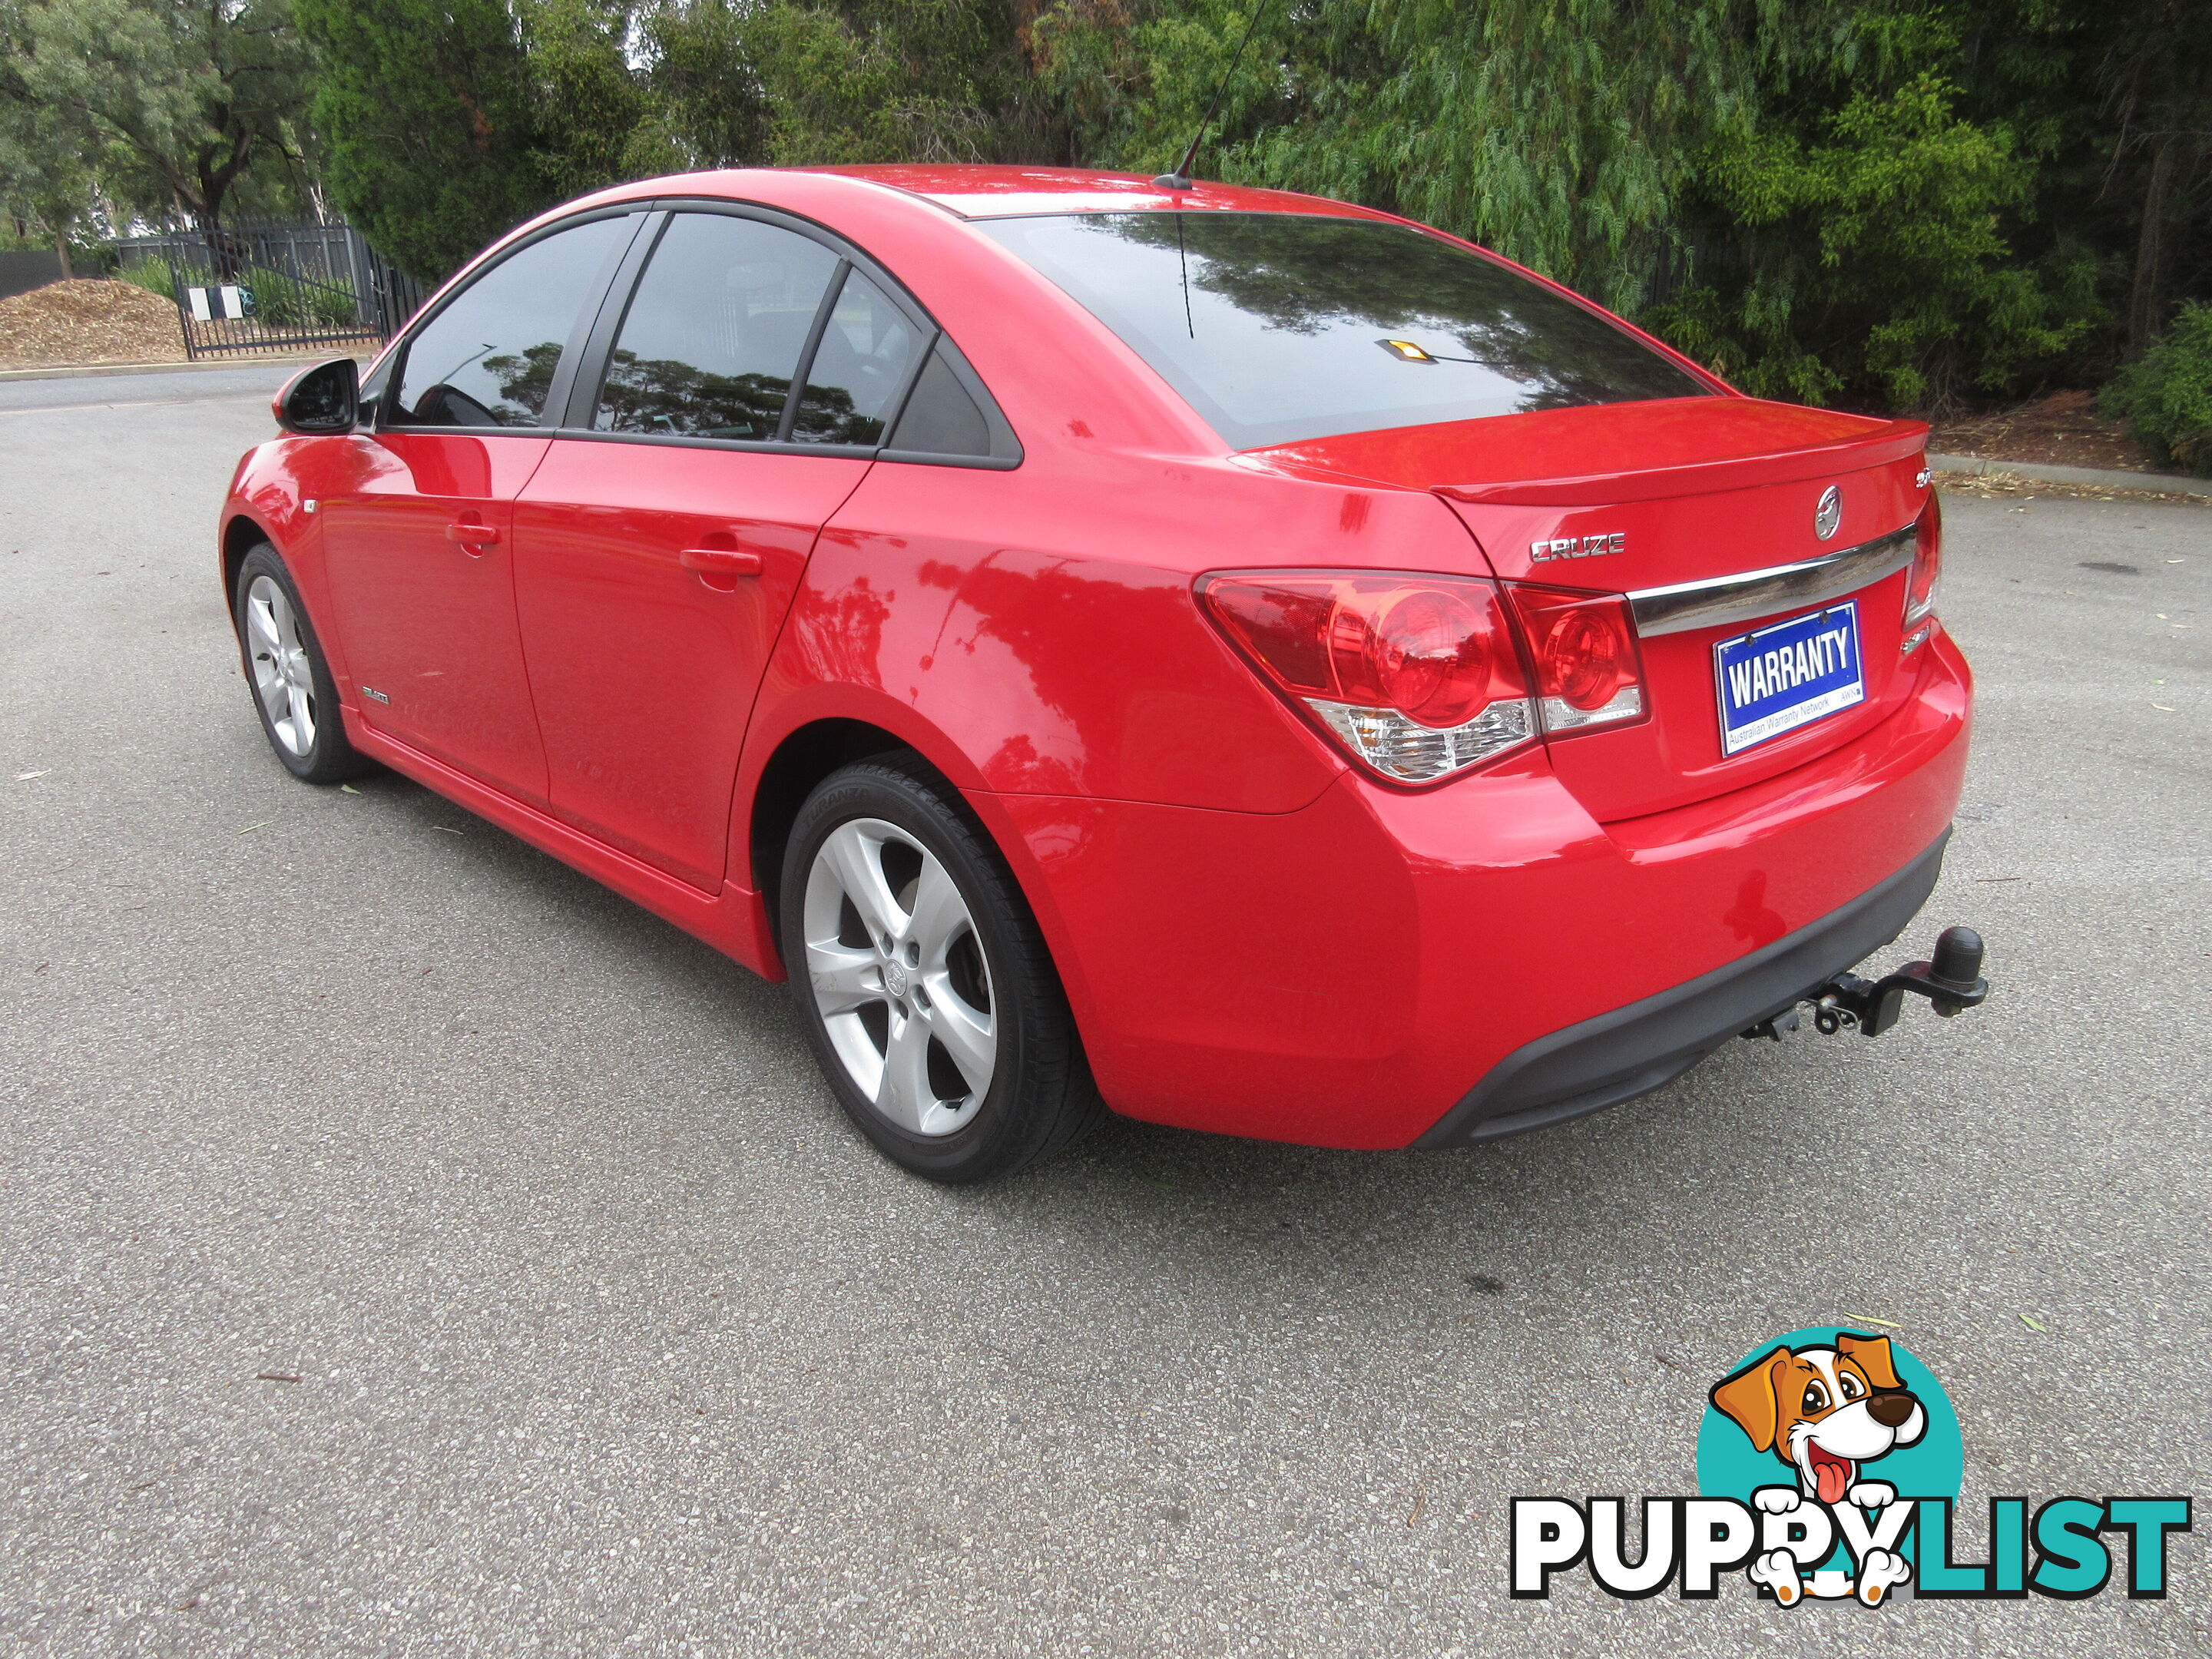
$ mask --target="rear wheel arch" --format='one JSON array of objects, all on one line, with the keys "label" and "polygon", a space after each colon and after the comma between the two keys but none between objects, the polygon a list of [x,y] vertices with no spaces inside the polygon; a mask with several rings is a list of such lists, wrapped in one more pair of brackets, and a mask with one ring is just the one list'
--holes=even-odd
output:
[{"label": "rear wheel arch", "polygon": [[878,759],[916,772],[938,787],[971,819],[972,826],[1004,860],[1044,936],[1079,1025],[1090,1025],[1095,1018],[1094,1003],[1060,914],[1021,834],[995,807],[994,797],[968,793],[979,783],[973,765],[933,726],[923,734],[905,733],[856,715],[821,716],[794,727],[777,740],[739,811],[747,837],[743,867],[758,895],[779,960],[784,960],[781,908],[782,869],[790,835],[805,800],[820,783],[842,768],[860,760]]},{"label": "rear wheel arch", "polygon": [[810,794],[824,780],[847,765],[866,759],[905,755],[928,764],[909,741],[884,728],[855,718],[828,718],[810,721],[783,736],[765,763],[753,788],[747,817],[749,868],[752,888],[763,896],[771,926],[778,931],[780,889],[786,846],[799,811]]}]

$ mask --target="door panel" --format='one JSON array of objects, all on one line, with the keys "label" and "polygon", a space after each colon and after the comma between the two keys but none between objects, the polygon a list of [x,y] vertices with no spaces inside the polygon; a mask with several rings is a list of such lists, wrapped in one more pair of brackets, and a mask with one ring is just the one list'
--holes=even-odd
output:
[{"label": "door panel", "polygon": [[[872,464],[867,457],[724,447],[783,441],[790,432],[802,362],[826,335],[848,265],[819,241],[748,216],[680,210],[669,216],[609,343],[596,392],[578,388],[600,438],[560,436],[517,503],[515,573],[523,639],[548,759],[548,791],[554,811],[614,846],[710,892],[726,876],[735,770],[753,698],[819,528]],[[900,345],[884,331],[886,374]],[[850,392],[832,393],[857,415]]]},{"label": "door panel", "polygon": [[851,492],[872,463],[865,459],[557,438],[515,507],[514,579],[555,812],[614,845],[709,892],[726,875],[731,805],[739,749],[768,653],[800,580],[818,527]]},{"label": "door panel", "polygon": [[325,554],[338,629],[364,715],[373,726],[489,783],[543,805],[547,774],[524,664],[513,587],[513,500],[546,453],[549,410],[562,407],[580,344],[637,228],[637,215],[620,214],[584,219],[531,239],[486,267],[408,336],[380,404],[376,432],[352,439],[352,475],[323,507]]},{"label": "door panel", "polygon": [[545,761],[531,702],[514,608],[512,542],[514,496],[545,454],[548,440],[516,434],[481,438],[447,434],[391,432],[353,438],[345,487],[322,507],[329,582],[359,706],[371,725],[483,780],[542,804],[545,797]]}]

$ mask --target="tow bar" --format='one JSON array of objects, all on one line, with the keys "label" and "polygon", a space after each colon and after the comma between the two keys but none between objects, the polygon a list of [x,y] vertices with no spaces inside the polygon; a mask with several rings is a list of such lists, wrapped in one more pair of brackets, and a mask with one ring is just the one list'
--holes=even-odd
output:
[{"label": "tow bar", "polygon": [[1740,1034],[1747,1040],[1765,1037],[1779,1042],[1784,1033],[1800,1029],[1799,1006],[1810,1003],[1817,1030],[1831,1036],[1846,1025],[1856,1025],[1867,1037],[1879,1036],[1899,1022],[1907,992],[1927,998],[1936,1015],[1948,1018],[1983,1003],[1988,994],[1987,981],[1980,976],[1985,948],[1979,934],[1967,927],[1951,927],[1939,934],[1932,961],[1914,961],[1876,982],[1843,972],[1796,1000],[1791,1006]]}]

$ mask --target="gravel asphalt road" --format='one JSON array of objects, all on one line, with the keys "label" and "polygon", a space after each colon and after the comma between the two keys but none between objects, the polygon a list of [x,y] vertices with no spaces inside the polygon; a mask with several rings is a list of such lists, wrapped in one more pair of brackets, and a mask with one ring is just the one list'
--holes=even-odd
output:
[{"label": "gravel asphalt road", "polygon": [[1981,675],[1978,745],[1947,874],[1924,921],[1878,962],[1901,962],[1953,920],[1985,931],[1996,995],[1948,1024],[1916,1011],[1898,1035],[1739,1044],[1659,1094],[1572,1126],[1455,1153],[1340,1154],[1115,1124],[1058,1165],[982,1191],[940,1191],[871,1156],[821,1085],[781,992],[441,799],[388,775],[342,793],[295,784],[264,750],[211,573],[215,507],[236,454],[269,432],[267,368],[228,374],[0,386],[0,1653],[287,1656],[512,1654],[1352,1655],[2205,1653],[2212,1645],[2205,1534],[2174,1540],[2170,1599],[1774,1607],[1732,1579],[1717,1601],[1613,1601],[1576,1573],[1545,1603],[1507,1598],[1504,1537],[1513,1494],[1689,1493],[1705,1390],[1757,1343],[1801,1325],[1881,1319],[1945,1382],[1964,1425],[1968,1547],[1988,1495],[2212,1491],[2209,856],[2212,802],[2212,509],[1954,496],[1944,613]]}]

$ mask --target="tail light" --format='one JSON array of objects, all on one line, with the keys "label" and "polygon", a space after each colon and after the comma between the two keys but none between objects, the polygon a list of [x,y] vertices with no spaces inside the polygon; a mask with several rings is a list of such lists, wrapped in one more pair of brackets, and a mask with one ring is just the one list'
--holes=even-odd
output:
[{"label": "tail light", "polygon": [[1527,639],[1535,674],[1541,724],[1552,734],[1635,720],[1644,713],[1639,656],[1631,610],[1626,598],[1507,584],[1505,591]]},{"label": "tail light", "polygon": [[[1939,499],[1931,495],[1917,524],[1915,550],[1909,573],[1903,623],[1909,636],[1916,627],[1932,616],[1941,571],[1942,517]],[[1909,640],[1907,648],[1919,641]]]},{"label": "tail light", "polygon": [[1496,582],[1471,578],[1392,573],[1296,572],[1237,573],[1203,577],[1197,586],[1203,610],[1278,691],[1315,720],[1357,759],[1394,782],[1435,782],[1528,744],[1547,728],[1555,732],[1637,717],[1644,709],[1638,657],[1625,599],[1504,585],[1529,641],[1536,676],[1533,688]]},{"label": "tail light", "polygon": [[1467,578],[1312,573],[1240,573],[1202,579],[1198,590],[1207,612],[1277,689],[1310,714],[1358,760],[1397,782],[1431,782],[1531,741],[1535,727],[1525,678],[1492,584]]}]

